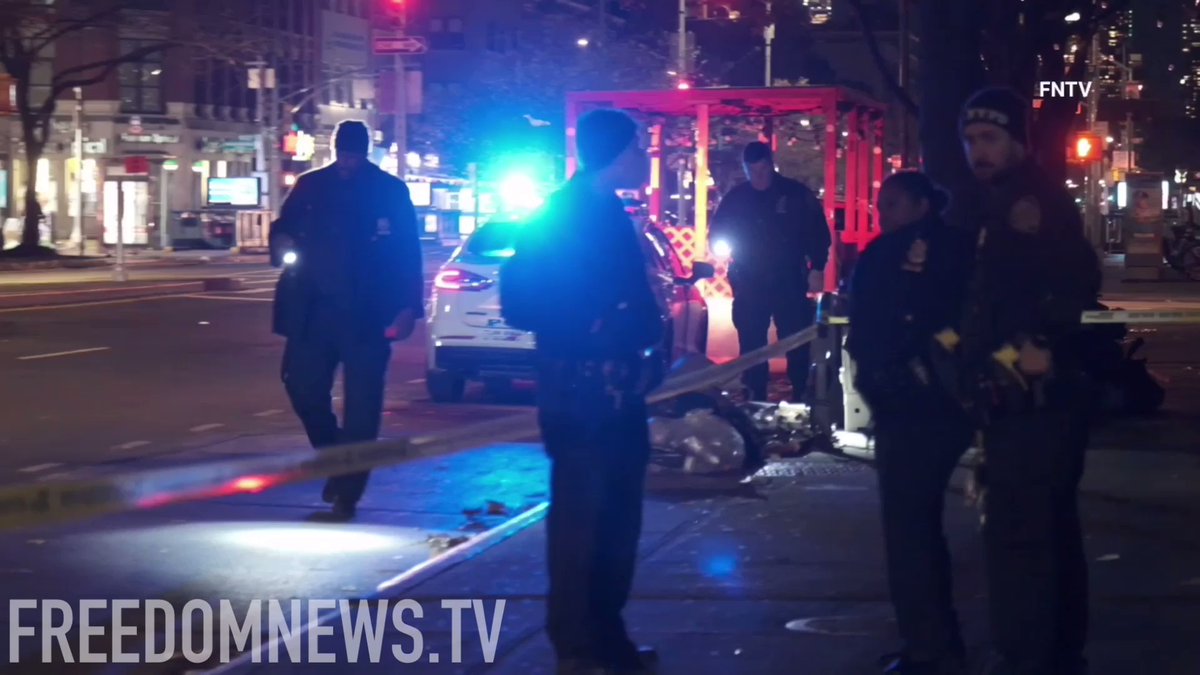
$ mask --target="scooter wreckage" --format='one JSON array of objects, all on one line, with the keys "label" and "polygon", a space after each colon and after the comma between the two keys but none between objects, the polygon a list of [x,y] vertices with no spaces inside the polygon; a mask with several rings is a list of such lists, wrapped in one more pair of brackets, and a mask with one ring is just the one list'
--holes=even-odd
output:
[{"label": "scooter wreckage", "polygon": [[[777,404],[749,401],[741,388],[717,385],[651,406],[649,420],[652,455],[651,462],[658,470],[697,474],[731,474],[752,475],[773,457],[798,457],[817,450],[832,447],[832,432],[822,434],[813,423],[807,406],[784,403]],[[669,376],[677,376],[713,366],[713,362],[702,356],[692,355],[679,360],[672,366]]]}]

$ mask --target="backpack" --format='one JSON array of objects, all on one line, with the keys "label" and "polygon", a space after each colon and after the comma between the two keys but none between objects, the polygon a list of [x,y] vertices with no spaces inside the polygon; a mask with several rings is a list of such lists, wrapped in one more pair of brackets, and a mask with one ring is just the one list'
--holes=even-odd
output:
[{"label": "backpack", "polygon": [[507,325],[515,329],[537,333],[545,328],[548,321],[548,306],[543,300],[546,281],[544,271],[538,261],[536,251],[519,243],[515,252],[501,267],[499,283],[501,315]]},{"label": "backpack", "polygon": [[514,254],[501,266],[499,282],[501,315],[507,325],[515,329],[538,333],[557,332],[567,328],[583,308],[577,288],[578,282],[572,268],[576,265],[564,241],[560,241],[563,230],[546,209],[530,218],[523,228],[514,245]]}]

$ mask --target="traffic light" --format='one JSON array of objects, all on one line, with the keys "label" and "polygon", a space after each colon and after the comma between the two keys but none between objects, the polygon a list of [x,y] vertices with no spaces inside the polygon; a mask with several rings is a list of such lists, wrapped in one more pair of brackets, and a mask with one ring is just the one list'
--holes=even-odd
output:
[{"label": "traffic light", "polygon": [[1069,157],[1072,162],[1079,163],[1091,163],[1099,160],[1104,147],[1102,139],[1096,134],[1084,132],[1075,135],[1069,149]]},{"label": "traffic light", "polygon": [[380,3],[380,13],[383,24],[392,29],[402,29],[405,25],[406,9],[407,11],[407,0],[378,0]]}]

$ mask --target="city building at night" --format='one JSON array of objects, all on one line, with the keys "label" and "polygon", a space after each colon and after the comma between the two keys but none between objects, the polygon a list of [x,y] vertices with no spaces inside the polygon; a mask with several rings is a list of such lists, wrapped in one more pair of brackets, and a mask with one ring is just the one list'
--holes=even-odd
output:
[{"label": "city building at night", "polygon": [[[126,244],[157,245],[156,228],[173,213],[211,208],[265,208],[271,191],[265,180],[271,174],[279,183],[273,192],[278,200],[286,191],[285,179],[328,158],[328,135],[339,120],[352,118],[374,123],[374,76],[370,69],[370,25],[374,4],[369,0],[297,0],[257,4],[243,11],[224,15],[198,0],[143,2],[117,22],[87,30],[87,39],[62,39],[43,50],[44,62],[34,78],[33,93],[46,92],[54,71],[95,62],[165,42],[176,45],[119,66],[109,78],[81,89],[83,142],[81,167],[73,156],[75,99],[69,93],[59,100],[43,158],[37,163],[39,202],[56,244],[79,239],[74,227],[75,185],[81,186],[84,230],[87,240],[114,244],[120,226]],[[19,217],[27,167],[23,166],[18,121],[12,115],[0,118],[0,170],[5,171],[7,199],[0,202],[5,217]],[[258,164],[262,138],[276,158],[276,171],[260,171]],[[261,180],[259,194],[254,194],[252,181],[216,181],[256,176]],[[268,94],[258,101],[259,73],[264,73]]]}]

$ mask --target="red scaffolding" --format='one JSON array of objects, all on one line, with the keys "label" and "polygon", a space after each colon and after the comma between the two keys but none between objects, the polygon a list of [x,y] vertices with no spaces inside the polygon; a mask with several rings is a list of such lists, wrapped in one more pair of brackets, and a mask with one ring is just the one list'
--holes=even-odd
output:
[{"label": "red scaffolding", "polygon": [[[871,206],[884,175],[883,134],[883,106],[860,93],[837,87],[790,87],[746,89],[734,88],[610,92],[578,92],[567,95],[567,143],[568,173],[575,171],[575,125],[581,114],[596,108],[615,108],[642,115],[695,118],[694,212],[690,221],[694,226],[691,257],[707,258],[709,149],[710,145],[710,121],[716,117],[761,117],[768,120],[791,115],[814,115],[824,119],[824,185],[809,187],[822,194],[825,212],[836,244],[826,276],[827,290],[836,290],[842,253],[846,248],[863,249],[877,230]],[[654,160],[649,195],[653,216],[661,217],[664,162]],[[650,129],[652,159],[661,158],[663,137],[661,126]],[[846,139],[845,152],[839,150],[839,134]],[[844,177],[844,190],[839,191],[839,176]],[[769,136],[773,125],[768,124],[763,136]]]}]

